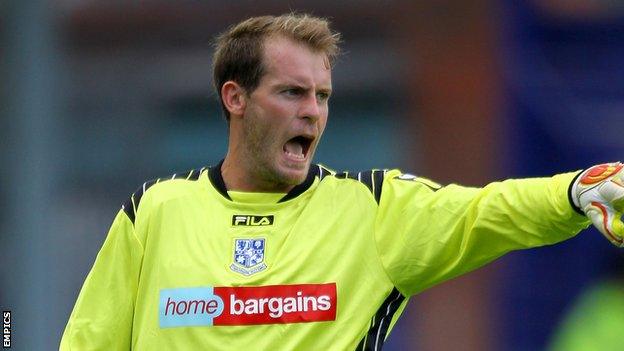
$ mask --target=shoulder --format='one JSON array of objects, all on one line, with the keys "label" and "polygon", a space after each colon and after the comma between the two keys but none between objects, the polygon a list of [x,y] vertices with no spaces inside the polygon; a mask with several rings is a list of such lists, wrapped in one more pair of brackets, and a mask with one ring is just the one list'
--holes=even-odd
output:
[{"label": "shoulder", "polygon": [[353,186],[365,189],[372,195],[377,203],[379,203],[381,196],[385,180],[401,174],[400,170],[394,169],[372,169],[361,171],[348,171],[336,172],[322,165],[313,165],[313,167],[317,167],[317,171],[321,184],[326,183],[334,183],[338,186]]},{"label": "shoulder", "polygon": [[176,173],[170,176],[150,180],[145,182],[136,189],[126,200],[122,205],[122,209],[131,221],[134,222],[141,203],[145,203],[145,199],[149,196],[152,200],[159,201],[165,201],[172,197],[178,197],[194,193],[197,185],[197,181],[203,173],[207,171],[206,167],[180,173]]},{"label": "shoulder", "polygon": [[326,183],[334,183],[338,186],[353,187],[358,187],[370,193],[378,205],[381,200],[384,189],[392,188],[392,190],[385,190],[386,194],[389,191],[394,194],[400,193],[407,189],[410,192],[421,189],[426,192],[436,191],[443,186],[426,178],[403,172],[399,169],[373,169],[361,171],[348,171],[336,172],[322,165],[312,165],[318,169],[314,170],[321,181],[321,184]]}]

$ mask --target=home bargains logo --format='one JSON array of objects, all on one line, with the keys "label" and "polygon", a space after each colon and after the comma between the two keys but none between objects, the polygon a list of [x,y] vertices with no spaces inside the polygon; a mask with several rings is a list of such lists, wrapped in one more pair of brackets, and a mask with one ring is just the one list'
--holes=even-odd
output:
[{"label": "home bargains logo", "polygon": [[189,326],[247,325],[314,322],[335,320],[337,299],[335,283],[319,284],[278,285],[253,287],[203,287],[168,289],[162,289],[160,293],[159,320],[161,328]]}]

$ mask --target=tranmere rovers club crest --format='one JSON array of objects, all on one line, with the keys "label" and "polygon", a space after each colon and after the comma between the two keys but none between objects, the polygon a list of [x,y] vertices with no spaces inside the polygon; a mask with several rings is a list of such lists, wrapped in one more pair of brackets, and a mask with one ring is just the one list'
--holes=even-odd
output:
[{"label": "tranmere rovers club crest", "polygon": [[265,270],[267,267],[264,262],[265,250],[265,238],[254,238],[252,239],[235,239],[233,257],[233,263],[230,265],[230,269],[235,272],[248,276]]}]

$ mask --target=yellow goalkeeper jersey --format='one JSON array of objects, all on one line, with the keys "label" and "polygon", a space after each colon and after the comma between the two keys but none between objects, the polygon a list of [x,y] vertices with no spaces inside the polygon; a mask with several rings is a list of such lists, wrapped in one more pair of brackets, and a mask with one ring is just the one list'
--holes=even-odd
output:
[{"label": "yellow goalkeeper jersey", "polygon": [[411,295],[485,264],[509,251],[555,243],[569,238],[588,225],[588,220],[574,211],[566,193],[575,173],[543,178],[503,181],[479,189],[452,185],[442,187],[426,179],[393,170],[375,170],[358,173],[337,173],[313,164],[306,180],[285,195],[227,192],[218,166],[144,183],[120,209],[80,293],[61,340],[60,350],[379,350]]}]

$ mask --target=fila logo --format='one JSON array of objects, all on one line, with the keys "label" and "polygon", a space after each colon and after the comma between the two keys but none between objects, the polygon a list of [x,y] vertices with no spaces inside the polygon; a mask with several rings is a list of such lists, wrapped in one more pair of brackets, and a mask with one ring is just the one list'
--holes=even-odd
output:
[{"label": "fila logo", "polygon": [[232,215],[232,226],[268,226],[273,225],[274,219],[273,215],[264,216],[252,215]]}]

